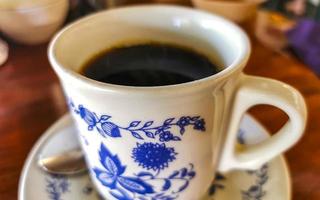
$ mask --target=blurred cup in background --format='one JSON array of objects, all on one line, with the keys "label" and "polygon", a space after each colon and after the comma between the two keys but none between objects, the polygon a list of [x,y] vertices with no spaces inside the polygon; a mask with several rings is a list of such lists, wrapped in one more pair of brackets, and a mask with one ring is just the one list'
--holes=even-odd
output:
[{"label": "blurred cup in background", "polygon": [[9,37],[18,42],[26,44],[37,44],[47,42],[63,23],[64,22],[68,12],[69,2],[68,0],[0,0],[0,31]]},{"label": "blurred cup in background", "polygon": [[242,23],[255,16],[257,9],[257,8],[261,3],[265,1],[266,0],[192,0],[192,2],[194,6],[200,9],[204,10],[217,14],[237,23]]}]

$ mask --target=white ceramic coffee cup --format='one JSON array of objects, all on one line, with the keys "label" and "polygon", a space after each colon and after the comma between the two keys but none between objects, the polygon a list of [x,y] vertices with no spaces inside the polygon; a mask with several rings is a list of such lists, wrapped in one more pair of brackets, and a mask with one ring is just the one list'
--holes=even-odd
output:
[{"label": "white ceramic coffee cup", "polygon": [[[51,64],[59,77],[70,107],[71,112],[79,130],[79,136],[93,182],[101,195],[108,199],[170,199],[193,200],[204,197],[217,169],[223,172],[235,169],[255,169],[286,150],[297,142],[303,133],[306,121],[306,107],[302,96],[295,89],[284,83],[270,79],[244,75],[243,70],[250,54],[250,45],[246,34],[234,24],[220,17],[187,8],[168,6],[139,6],[111,10],[89,16],[69,26],[56,35],[49,47],[49,56]],[[204,54],[219,66],[225,66],[222,71],[209,77],[182,84],[156,87],[141,87],[123,86],[103,83],[84,77],[78,73],[80,67],[96,53],[120,44],[138,44],[151,41],[177,44],[191,48]],[[288,115],[289,119],[285,126],[269,139],[239,152],[235,149],[238,126],[242,116],[247,109],[258,104],[268,104],[278,107]]]}]

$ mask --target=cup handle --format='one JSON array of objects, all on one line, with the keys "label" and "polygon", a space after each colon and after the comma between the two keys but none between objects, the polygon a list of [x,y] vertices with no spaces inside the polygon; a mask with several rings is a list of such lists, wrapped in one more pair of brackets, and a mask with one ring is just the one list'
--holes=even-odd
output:
[{"label": "cup handle", "polygon": [[[292,146],[299,140],[302,135],[306,125],[307,113],[305,101],[302,96],[297,90],[286,84],[275,80],[253,76],[245,75],[243,74],[240,79],[238,87],[235,96],[231,114],[230,117],[230,122],[227,133],[220,160],[218,170],[224,172],[234,169],[242,169],[253,170],[258,168],[265,163],[286,150]],[[289,118],[288,122],[274,135],[268,139],[257,144],[248,146],[243,150],[237,152],[235,149],[237,134],[242,115],[251,107],[259,104],[268,104],[279,108],[287,114]]]}]

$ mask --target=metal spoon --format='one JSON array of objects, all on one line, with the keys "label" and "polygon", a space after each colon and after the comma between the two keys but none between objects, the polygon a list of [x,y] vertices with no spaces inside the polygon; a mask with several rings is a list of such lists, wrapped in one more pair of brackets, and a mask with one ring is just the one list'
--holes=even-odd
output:
[{"label": "metal spoon", "polygon": [[82,173],[86,171],[87,167],[85,162],[83,153],[81,149],[79,148],[48,157],[42,157],[41,155],[38,161],[38,165],[45,171],[49,173],[63,175],[74,175]]}]

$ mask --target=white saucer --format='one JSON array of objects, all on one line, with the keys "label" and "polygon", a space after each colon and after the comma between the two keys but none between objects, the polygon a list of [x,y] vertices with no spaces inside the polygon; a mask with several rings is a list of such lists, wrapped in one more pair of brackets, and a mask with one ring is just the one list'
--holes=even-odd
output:
[{"label": "white saucer", "polygon": [[[59,120],[47,130],[35,145],[29,155],[26,161],[20,178],[18,200],[100,200],[97,194],[93,189],[88,175],[73,177],[59,177],[46,174],[41,169],[37,167],[37,159],[40,152],[44,155],[49,155],[54,154],[74,148],[79,145],[75,136],[76,130],[69,114],[67,114]],[[211,194],[210,200],[291,200],[291,187],[288,169],[282,155],[264,166],[259,170],[253,172],[241,171],[234,172],[224,175],[218,175],[211,189]],[[259,142],[268,136],[267,132],[258,122],[248,115],[245,115],[240,127],[239,135],[238,139],[240,143],[251,144]]]}]

